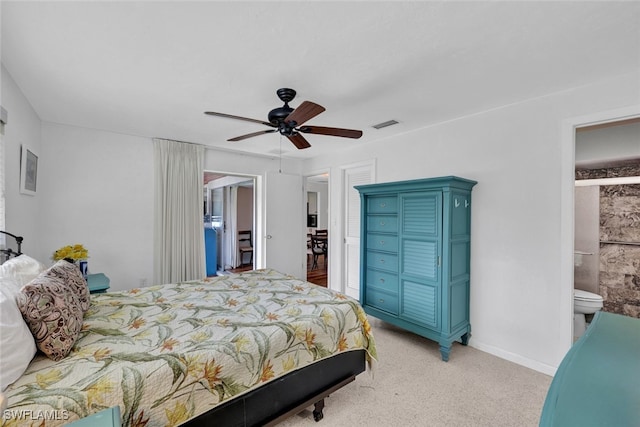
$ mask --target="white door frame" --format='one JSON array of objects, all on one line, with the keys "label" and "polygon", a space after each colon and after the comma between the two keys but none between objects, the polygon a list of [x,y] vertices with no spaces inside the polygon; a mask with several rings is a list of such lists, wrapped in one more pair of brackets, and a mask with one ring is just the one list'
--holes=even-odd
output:
[{"label": "white door frame", "polygon": [[[334,263],[333,258],[333,254],[336,249],[335,247],[334,240],[331,236],[334,231],[332,225],[334,224],[333,217],[331,197],[332,176],[330,168],[317,170],[303,174],[305,196],[308,191],[308,178],[311,177],[326,174],[328,175],[327,188],[328,192],[327,223],[329,247],[328,251],[329,255],[329,260],[324,260],[328,263],[327,272],[327,287],[331,289],[331,274],[332,266]],[[305,255],[304,262],[305,274],[308,268],[308,257]],[[306,233],[305,235],[305,248],[306,246]],[[306,199],[304,199],[302,203],[306,203]],[[306,217],[303,222],[306,224]]]},{"label": "white door frame", "polygon": [[561,156],[560,209],[561,213],[560,228],[561,269],[560,273],[561,283],[560,303],[564,314],[560,320],[560,333],[565,347],[563,351],[568,351],[573,343],[573,297],[574,263],[574,238],[575,216],[574,196],[575,178],[575,142],[576,128],[592,125],[611,122],[640,117],[640,104],[630,107],[605,111],[566,119],[561,122]]},{"label": "white door frame", "polygon": [[[263,206],[258,204],[258,191],[259,187],[258,182],[260,175],[255,175],[242,173],[221,171],[217,170],[205,169],[205,172],[210,172],[223,175],[230,178],[230,182],[220,186],[223,190],[223,221],[237,221],[229,217],[229,210],[228,187],[235,184],[232,178],[245,178],[253,181],[253,230],[257,230],[257,218]],[[225,255],[229,256],[229,252],[233,246],[230,240],[236,238],[229,233],[229,228],[223,223],[222,227],[223,229],[220,235],[222,242],[218,242],[221,246],[224,255],[221,258],[221,269],[225,270],[227,266]],[[261,268],[257,266],[256,246],[259,245],[254,236],[254,264],[255,268]],[[232,268],[233,266],[228,266]]]}]

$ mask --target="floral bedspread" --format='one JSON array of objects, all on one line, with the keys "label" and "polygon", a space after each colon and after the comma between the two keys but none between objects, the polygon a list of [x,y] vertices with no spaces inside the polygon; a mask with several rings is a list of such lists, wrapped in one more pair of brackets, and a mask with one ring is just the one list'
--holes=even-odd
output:
[{"label": "floral bedspread", "polygon": [[340,352],[366,348],[370,362],[376,357],[375,343],[365,314],[358,302],[344,295],[282,274],[273,270],[258,270],[235,275],[210,278],[200,281],[149,287],[122,292],[92,295],[91,306],[84,319],[81,336],[68,357],[56,362],[39,355],[31,363],[26,373],[5,391],[10,405],[3,415],[3,426],[58,426],[116,405],[120,406],[124,426],[175,426],[210,409],[220,403],[298,368]]}]

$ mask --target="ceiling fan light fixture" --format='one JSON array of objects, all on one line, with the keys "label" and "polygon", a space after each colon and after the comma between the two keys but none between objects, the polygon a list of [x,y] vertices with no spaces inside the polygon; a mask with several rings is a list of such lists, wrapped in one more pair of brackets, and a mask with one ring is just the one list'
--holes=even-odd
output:
[{"label": "ceiling fan light fixture", "polygon": [[397,124],[399,124],[399,122],[395,120],[392,119],[384,122],[373,125],[371,126],[374,128],[379,130],[380,129]]}]

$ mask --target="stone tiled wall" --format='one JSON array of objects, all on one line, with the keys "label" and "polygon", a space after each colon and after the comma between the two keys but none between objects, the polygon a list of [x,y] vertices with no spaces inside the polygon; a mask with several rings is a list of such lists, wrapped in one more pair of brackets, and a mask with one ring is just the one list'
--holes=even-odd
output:
[{"label": "stone tiled wall", "polygon": [[[604,311],[612,312],[640,318],[640,185],[626,185],[600,186],[600,270],[599,291],[604,301]],[[601,178],[624,176],[640,176],[640,164],[621,168],[615,168],[584,170],[576,170],[576,179]]]}]

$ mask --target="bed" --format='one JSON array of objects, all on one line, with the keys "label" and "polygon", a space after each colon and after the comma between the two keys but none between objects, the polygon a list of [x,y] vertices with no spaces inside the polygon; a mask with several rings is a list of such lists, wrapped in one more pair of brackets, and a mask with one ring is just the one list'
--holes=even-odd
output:
[{"label": "bed", "polygon": [[[0,237],[3,240],[9,240],[8,245],[5,241],[3,247],[0,248],[0,264],[9,259],[13,257],[16,257],[22,254],[21,250],[21,246],[23,241],[23,237],[15,235],[11,233],[3,231],[0,231]],[[12,247],[12,243],[15,244],[15,249]]]},{"label": "bed", "polygon": [[[272,270],[254,270],[245,273],[89,296],[90,303],[82,318],[80,331],[68,354],[54,361],[39,350],[22,375],[4,391],[8,403],[3,425],[32,425],[6,414],[56,414],[33,422],[37,426],[58,426],[118,405],[124,426],[208,425],[225,426],[271,425],[314,404],[314,417],[318,422],[323,416],[324,397],[348,383],[376,360],[375,343],[365,314],[358,302],[346,296]],[[38,276],[46,275],[53,265]]]},{"label": "bed", "polygon": [[602,311],[598,311],[584,334],[573,345],[563,359],[552,381],[547,394],[539,423],[539,427],[640,426],[640,319]]}]

